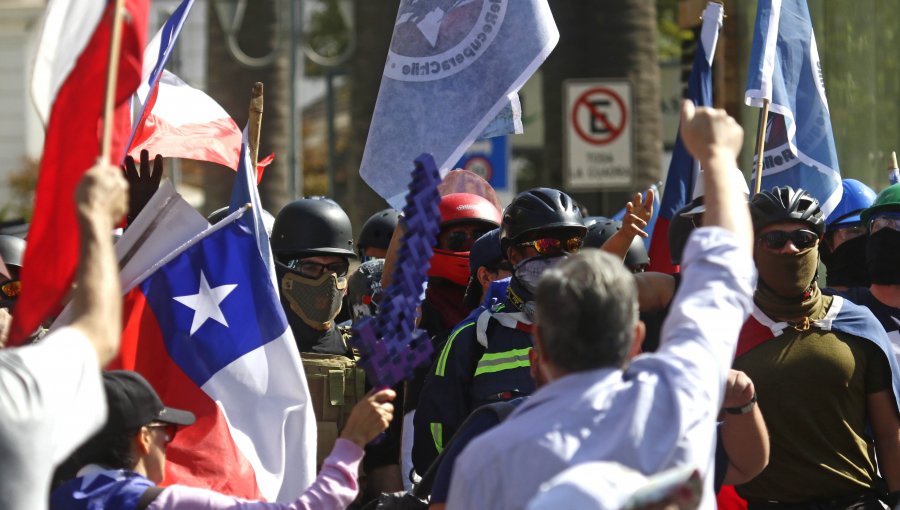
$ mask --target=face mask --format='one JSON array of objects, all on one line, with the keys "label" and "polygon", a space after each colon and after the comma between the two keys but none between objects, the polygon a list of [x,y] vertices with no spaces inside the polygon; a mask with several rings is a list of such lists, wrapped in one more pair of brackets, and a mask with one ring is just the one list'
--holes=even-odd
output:
[{"label": "face mask", "polygon": [[514,267],[513,274],[514,278],[527,290],[533,294],[536,290],[538,282],[541,276],[545,271],[565,258],[564,256],[544,257],[539,256],[526,259],[520,262]]},{"label": "face mask", "polygon": [[777,253],[760,246],[753,252],[760,280],[778,295],[785,298],[802,298],[816,276],[818,257],[818,248],[813,247],[795,254],[785,254]]},{"label": "face mask", "polygon": [[339,277],[333,272],[326,273],[317,279],[307,278],[291,272],[287,272],[282,276],[281,285],[282,294],[288,302],[293,312],[297,314],[305,323],[316,329],[325,330],[330,328],[341,307],[343,294],[347,286],[347,277]]},{"label": "face mask", "polygon": [[851,239],[842,243],[832,252],[825,249],[820,250],[820,257],[827,270],[827,282],[829,286],[868,287],[870,280],[865,261],[867,237],[863,236]]},{"label": "face mask", "polygon": [[515,307],[533,321],[535,308],[534,297],[539,279],[544,272],[552,266],[565,259],[565,256],[543,257],[539,256],[526,259],[518,263],[513,270],[513,276],[507,289],[507,296]]},{"label": "face mask", "polygon": [[866,247],[866,259],[872,284],[891,285],[900,285],[900,237],[900,232],[889,228],[885,228],[879,231],[869,235]]},{"label": "face mask", "polygon": [[443,278],[464,287],[467,286],[469,277],[469,252],[454,252],[438,249],[434,249],[433,255],[430,261],[430,267],[427,275],[430,277],[438,277]]}]

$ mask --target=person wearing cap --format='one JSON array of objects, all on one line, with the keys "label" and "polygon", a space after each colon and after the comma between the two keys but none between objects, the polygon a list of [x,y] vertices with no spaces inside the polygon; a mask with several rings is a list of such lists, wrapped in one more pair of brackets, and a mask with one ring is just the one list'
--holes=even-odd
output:
[{"label": "person wearing cap", "polygon": [[121,291],[116,260],[110,233],[127,211],[127,184],[118,168],[100,164],[86,171],[77,187],[75,197],[77,223],[80,234],[80,263],[76,271],[72,300],[74,318],[70,325],[56,330],[36,344],[0,350],[0,497],[0,508],[38,510],[47,508],[47,496],[54,468],[103,425],[107,413],[99,369],[119,353],[121,326]]},{"label": "person wearing cap", "polygon": [[738,494],[749,502],[749,509],[817,506],[821,508],[877,508],[890,491],[890,507],[900,502],[900,418],[897,392],[900,388],[900,370],[885,332],[869,311],[841,297],[823,295],[816,282],[819,242],[825,232],[825,219],[817,200],[805,190],[784,186],[760,192],[749,203],[755,235],[754,261],[759,275],[752,316],[743,327],[733,367],[744,372],[754,381],[757,397],[747,404],[761,407],[772,440],[769,464],[757,478],[736,487]]},{"label": "person wearing cap", "polygon": [[353,501],[358,491],[357,478],[358,466],[363,454],[363,447],[385,429],[391,420],[393,391],[388,389],[372,393],[355,406],[339,439],[313,484],[292,503],[250,502],[205,489],[176,485],[158,487],[165,477],[166,447],[174,438],[179,428],[193,424],[195,420],[193,413],[165,406],[154,389],[140,374],[130,371],[109,371],[102,376],[109,413],[107,421],[103,429],[86,443],[64,464],[59,477],[65,479],[65,470],[77,469],[76,476],[59,484],[51,493],[50,510],[85,510],[99,508],[114,510],[244,509],[248,510],[305,509],[343,509]]},{"label": "person wearing cap", "polygon": [[500,229],[495,229],[479,237],[473,245],[470,253],[469,262],[470,275],[463,302],[474,309],[483,304],[492,283],[496,281],[508,279],[511,275],[512,267],[503,255],[499,237]]}]

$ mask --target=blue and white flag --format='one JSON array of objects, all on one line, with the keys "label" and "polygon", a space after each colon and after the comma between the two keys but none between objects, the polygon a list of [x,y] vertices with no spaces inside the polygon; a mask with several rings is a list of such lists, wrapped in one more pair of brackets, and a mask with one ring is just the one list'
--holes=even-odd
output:
[{"label": "blue and white flag", "polygon": [[258,180],[250,158],[248,128],[244,127],[238,166],[229,205],[229,213],[233,213],[248,203],[252,206],[250,210],[244,214],[243,219],[250,227],[256,238],[260,254],[269,274],[274,288],[279,288],[275,274],[274,263],[267,231],[263,218],[263,210],[258,190]]},{"label": "blue and white flag", "polygon": [[806,0],[759,0],[748,74],[745,101],[747,105],[761,107],[765,98],[771,102],[763,158],[762,189],[786,185],[807,190],[817,198],[826,216],[838,205],[842,194],[841,180],[824,84],[824,78]]},{"label": "blue and white flag", "polygon": [[392,39],[360,169],[361,177],[394,208],[401,209],[409,180],[407,169],[413,160],[423,152],[431,152],[443,176],[501,112],[511,104],[511,97],[544,61],[558,41],[559,35],[546,0],[403,0],[400,5]]}]

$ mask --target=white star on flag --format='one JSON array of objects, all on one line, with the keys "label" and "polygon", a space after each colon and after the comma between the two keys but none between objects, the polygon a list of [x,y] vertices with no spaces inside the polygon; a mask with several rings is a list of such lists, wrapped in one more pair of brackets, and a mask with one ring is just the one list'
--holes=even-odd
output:
[{"label": "white star on flag", "polygon": [[197,294],[185,296],[179,296],[172,298],[195,311],[191,326],[190,335],[192,335],[209,319],[214,320],[227,327],[229,326],[219,305],[237,286],[236,284],[225,284],[211,289],[209,285],[202,270],[201,269],[200,276],[199,290]]}]

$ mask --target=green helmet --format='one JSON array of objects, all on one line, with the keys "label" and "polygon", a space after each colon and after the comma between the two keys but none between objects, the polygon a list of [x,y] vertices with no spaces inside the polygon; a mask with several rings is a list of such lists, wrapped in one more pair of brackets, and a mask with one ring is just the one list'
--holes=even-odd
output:
[{"label": "green helmet", "polygon": [[871,206],[863,211],[860,215],[863,225],[868,226],[872,215],[880,211],[893,209],[900,210],[900,183],[888,187],[879,193]]}]

